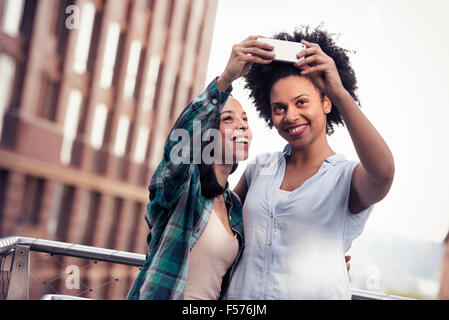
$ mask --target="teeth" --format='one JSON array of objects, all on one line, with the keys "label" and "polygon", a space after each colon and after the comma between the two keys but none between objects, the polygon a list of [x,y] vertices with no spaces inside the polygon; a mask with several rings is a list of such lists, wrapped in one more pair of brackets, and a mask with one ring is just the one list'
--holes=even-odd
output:
[{"label": "teeth", "polygon": [[303,126],[299,126],[288,130],[290,133],[294,133],[298,132],[303,129],[306,125],[301,125]]},{"label": "teeth", "polygon": [[248,138],[242,137],[237,137],[239,138],[235,138],[233,139],[237,142],[235,143],[248,143]]}]

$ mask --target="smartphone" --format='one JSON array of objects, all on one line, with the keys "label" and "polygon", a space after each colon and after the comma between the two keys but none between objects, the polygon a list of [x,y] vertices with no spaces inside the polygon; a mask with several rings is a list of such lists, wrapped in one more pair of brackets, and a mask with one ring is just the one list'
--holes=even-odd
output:
[{"label": "smartphone", "polygon": [[300,59],[296,58],[297,54],[303,50],[307,47],[301,43],[275,39],[267,38],[258,38],[257,40],[268,44],[274,47],[273,52],[275,54],[275,58],[273,60],[291,63],[296,63],[304,59],[304,56]]}]

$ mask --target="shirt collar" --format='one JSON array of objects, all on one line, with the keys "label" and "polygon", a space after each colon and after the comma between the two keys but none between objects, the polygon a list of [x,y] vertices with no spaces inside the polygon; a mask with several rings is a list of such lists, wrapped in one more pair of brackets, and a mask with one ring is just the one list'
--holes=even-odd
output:
[{"label": "shirt collar", "polygon": [[[336,164],[337,162],[346,160],[344,156],[341,154],[337,154],[339,153],[332,155],[325,159],[324,161],[331,164]],[[291,154],[291,146],[292,145],[288,144],[284,147],[283,152],[284,157],[292,155]]]},{"label": "shirt collar", "polygon": [[229,187],[229,183],[227,180],[224,192],[223,196],[224,194],[225,201],[231,201],[231,197],[230,193],[231,191]]},{"label": "shirt collar", "polygon": [[291,146],[292,145],[288,144],[284,147],[283,151],[283,155],[286,156],[290,156],[291,154]]}]

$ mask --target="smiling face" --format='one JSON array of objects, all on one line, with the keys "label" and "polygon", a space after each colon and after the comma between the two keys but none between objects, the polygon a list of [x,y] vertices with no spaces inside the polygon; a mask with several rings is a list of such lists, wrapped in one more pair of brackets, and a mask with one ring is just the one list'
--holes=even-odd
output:
[{"label": "smiling face", "polygon": [[271,88],[270,97],[273,124],[281,136],[290,143],[293,149],[305,149],[320,138],[326,138],[326,116],[331,110],[332,105],[330,101],[326,96],[322,97],[320,93],[313,83],[307,77],[292,75],[278,80]]},{"label": "smiling face", "polygon": [[219,128],[222,140],[222,147],[223,163],[229,163],[230,162],[235,163],[239,161],[246,160],[248,156],[249,147],[252,139],[252,132],[248,124],[248,118],[241,105],[237,100],[232,97],[230,97],[223,108],[220,117],[220,126]]}]

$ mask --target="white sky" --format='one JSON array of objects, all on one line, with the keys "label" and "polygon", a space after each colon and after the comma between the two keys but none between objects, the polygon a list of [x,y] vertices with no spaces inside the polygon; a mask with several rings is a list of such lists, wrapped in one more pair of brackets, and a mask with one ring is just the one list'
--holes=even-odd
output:
[{"label": "white sky", "polygon": [[[217,15],[207,77],[207,82],[222,73],[228,60],[232,45],[252,34],[269,36],[278,31],[292,32],[296,25],[308,24],[314,27],[323,22],[325,28],[331,32],[341,34],[337,43],[346,49],[357,50],[350,57],[357,76],[362,110],[387,142],[395,157],[396,171],[394,184],[388,196],[376,206],[366,225],[365,232],[387,231],[409,238],[441,242],[449,229],[449,129],[445,126],[449,118],[449,105],[447,96],[449,89],[449,46],[448,42],[449,20],[449,2],[445,0],[413,1],[398,0],[384,1],[321,0],[317,1],[279,0],[220,0]],[[270,132],[255,112],[241,81],[235,81],[233,94],[241,103],[249,115],[249,123],[255,134],[250,153],[250,159],[263,152],[281,150],[286,143],[274,130]],[[329,139],[331,147],[338,153],[342,153],[349,159],[358,159],[346,128],[339,127]],[[242,163],[236,173],[230,177],[230,185],[234,186],[246,166]]]}]

